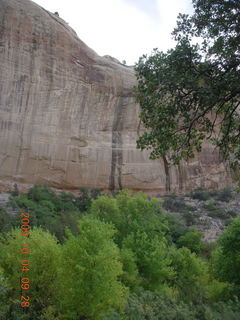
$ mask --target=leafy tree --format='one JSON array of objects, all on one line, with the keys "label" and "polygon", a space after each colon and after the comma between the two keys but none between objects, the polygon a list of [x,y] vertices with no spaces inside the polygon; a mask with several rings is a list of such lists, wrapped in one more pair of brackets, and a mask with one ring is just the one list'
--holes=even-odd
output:
[{"label": "leafy tree", "polygon": [[[63,192],[56,194],[50,187],[42,185],[36,185],[29,190],[28,194],[22,194],[17,197],[12,197],[11,203],[15,207],[22,210],[26,210],[31,213],[31,226],[39,226],[55,235],[62,243],[65,235],[65,228],[68,227],[76,235],[78,232],[77,222],[81,215],[78,206],[78,199],[73,195],[69,193]],[[18,217],[12,217],[10,226],[18,226]],[[0,213],[0,220],[1,218],[1,211]]]},{"label": "leafy tree", "polygon": [[88,211],[91,205],[91,201],[94,199],[96,199],[100,194],[101,196],[101,191],[97,189],[88,189],[84,187],[81,187],[79,197],[75,200],[77,200],[76,202],[80,211],[83,212]]},{"label": "leafy tree", "polygon": [[145,319],[158,320],[176,320],[174,319],[183,320],[195,320],[195,312],[188,307],[185,303],[176,301],[176,300],[165,293],[164,291],[160,292],[143,291],[138,294],[133,294],[130,296],[126,310],[126,320],[141,320]]},{"label": "leafy tree", "polygon": [[126,237],[123,242],[123,247],[131,250],[135,254],[136,258],[136,262],[142,281],[142,286],[146,289],[150,290],[154,290],[161,289],[165,284],[169,280],[173,279],[174,275],[173,267],[172,269],[171,264],[171,259],[169,258],[168,251],[165,238],[160,238],[158,235],[152,236],[144,232],[138,231],[133,232]]},{"label": "leafy tree", "polygon": [[187,232],[178,239],[177,244],[180,247],[184,247],[188,248],[191,252],[194,252],[198,254],[201,250],[203,246],[203,244],[201,240],[203,235],[202,234],[201,232],[194,228],[190,228]]},{"label": "leafy tree", "polygon": [[117,278],[122,274],[122,265],[120,261],[120,253],[112,238],[115,232],[114,228],[109,224],[87,217],[79,222],[80,235],[76,237],[70,234],[63,246],[62,279],[61,286],[62,298],[60,303],[64,319],[76,319],[83,318],[98,320],[101,314],[107,311],[110,307],[114,307],[120,309],[124,306],[127,296],[127,290]]},{"label": "leafy tree", "polygon": [[226,281],[233,284],[237,286],[240,294],[240,275],[239,271],[240,259],[240,217],[238,217],[227,227],[222,235],[219,239],[219,247],[216,249],[213,260],[214,261],[213,266],[216,276],[222,281]]},{"label": "leafy tree", "polygon": [[109,222],[113,223],[118,232],[115,237],[116,242],[121,248],[121,244],[124,238],[128,236],[131,232],[142,231],[152,235],[153,237],[157,234],[162,237],[164,232],[168,230],[166,219],[167,218],[160,214],[162,211],[162,206],[160,201],[155,198],[148,199],[146,194],[138,193],[135,195],[131,195],[130,191],[126,190],[122,190],[114,199],[106,196],[102,196],[97,199],[92,201],[92,205],[90,211],[92,215],[103,221]]},{"label": "leafy tree", "polygon": [[180,298],[185,301],[197,303],[204,299],[205,293],[205,285],[207,284],[208,276],[207,277],[208,272],[206,263],[205,263],[187,248],[183,248],[177,249],[171,248],[170,253],[171,262],[171,266],[175,272],[175,276],[171,284],[174,287],[178,290]]},{"label": "leafy tree", "polygon": [[10,231],[10,230],[14,223],[14,217],[7,212],[6,211],[6,210],[0,207],[0,232],[5,232]]},{"label": "leafy tree", "polygon": [[240,23],[239,18],[240,4],[239,0],[213,0],[209,1],[199,0],[192,0],[195,13],[191,16],[180,14],[173,34],[177,42],[176,47],[164,53],[155,49],[149,58],[145,55],[139,59],[136,69],[138,80],[138,85],[136,89],[136,96],[141,108],[140,118],[147,130],[138,140],[137,144],[140,149],[151,149],[151,159],[163,157],[166,163],[171,160],[175,163],[179,163],[179,159],[193,157],[195,150],[200,152],[203,141],[207,139],[219,147],[224,158],[231,154],[232,163],[237,164],[240,159],[240,116],[239,112],[240,100],[240,91],[239,87],[240,75]]},{"label": "leafy tree", "polygon": [[[8,290],[9,304],[9,320],[13,312],[18,312],[20,303],[20,295],[29,296],[31,300],[29,310],[29,315],[37,319],[48,306],[54,305],[58,298],[58,289],[57,289],[59,281],[58,274],[58,269],[60,265],[60,255],[59,246],[55,237],[39,228],[34,228],[29,238],[24,237],[19,229],[16,229],[2,236],[0,240],[0,266],[3,271],[3,277],[5,280]],[[29,290],[20,289],[20,278],[28,278],[30,287]],[[30,264],[24,268],[21,264],[22,260],[29,260]],[[25,247],[30,249],[29,254],[22,254],[21,249]],[[28,246],[23,246],[23,244],[28,244]]]},{"label": "leafy tree", "polygon": [[214,279],[208,284],[207,289],[207,295],[208,301],[212,302],[223,301],[229,300],[229,293],[231,293],[231,288],[230,288],[228,283],[225,283]]},{"label": "leafy tree", "polygon": [[210,307],[205,307],[207,310],[206,315],[206,319],[221,320],[238,320],[240,317],[240,306],[239,301],[240,300],[236,299],[234,300],[230,300],[227,302],[218,302],[214,304]]},{"label": "leafy tree", "polygon": [[131,249],[123,248],[120,253],[121,253],[121,261],[123,265],[123,272],[121,276],[120,277],[121,282],[128,287],[133,291],[139,286],[140,282],[139,274],[136,261],[137,260],[135,255]]},{"label": "leafy tree", "polygon": [[168,229],[166,232],[166,237],[169,241],[169,243],[176,243],[179,238],[187,232],[187,228],[185,225],[185,223],[183,217],[178,214],[172,213],[170,214],[166,214],[165,217],[168,228]]},{"label": "leafy tree", "polygon": [[35,185],[31,188],[30,188],[27,195],[28,199],[34,200],[35,201],[39,201],[46,200],[54,202],[55,201],[57,197],[53,190],[48,186],[46,185]]}]

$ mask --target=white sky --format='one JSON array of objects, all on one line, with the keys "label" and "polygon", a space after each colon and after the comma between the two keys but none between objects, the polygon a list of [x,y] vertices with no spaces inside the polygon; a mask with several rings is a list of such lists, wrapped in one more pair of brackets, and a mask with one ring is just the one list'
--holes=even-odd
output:
[{"label": "white sky", "polygon": [[179,12],[184,13],[192,13],[192,9],[191,0],[32,0],[51,12],[57,11],[62,18],[75,30],[81,40],[100,55],[110,55],[121,61],[125,60],[129,66],[138,61],[140,56],[151,53],[153,48],[158,48],[164,51],[174,46],[170,33],[176,25],[176,19]]}]

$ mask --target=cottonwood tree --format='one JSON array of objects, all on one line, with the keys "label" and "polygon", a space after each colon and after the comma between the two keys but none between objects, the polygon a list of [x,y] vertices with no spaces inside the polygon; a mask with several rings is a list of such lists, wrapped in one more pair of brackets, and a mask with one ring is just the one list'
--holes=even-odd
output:
[{"label": "cottonwood tree", "polygon": [[92,218],[84,218],[79,223],[80,236],[74,236],[70,234],[63,247],[62,256],[62,279],[60,292],[63,294],[60,302],[60,307],[64,315],[64,319],[100,319],[102,313],[106,312],[111,308],[121,309],[125,304],[128,292],[126,287],[119,281],[118,277],[123,273],[122,268],[122,264],[120,261],[120,252],[117,246],[113,241],[113,236],[116,231],[111,225]]},{"label": "cottonwood tree", "polygon": [[[40,228],[32,228],[29,239],[23,236],[19,227],[5,234],[1,234],[0,241],[0,266],[2,273],[2,278],[4,281],[4,289],[7,293],[8,299],[7,303],[8,309],[5,318],[14,319],[18,315],[17,319],[25,319],[23,309],[20,305],[20,300],[22,294],[26,299],[30,298],[30,306],[26,307],[28,319],[38,319],[48,307],[55,305],[59,297],[58,292],[58,283],[60,282],[58,270],[60,266],[60,248],[55,237],[49,233],[44,231]],[[23,282],[21,283],[21,278]]]},{"label": "cottonwood tree", "polygon": [[240,0],[192,0],[194,9],[193,15],[179,14],[176,27],[172,33],[177,43],[175,47],[164,53],[155,49],[150,56],[144,55],[140,58],[135,68],[138,79],[138,85],[136,89],[136,96],[141,108],[140,118],[147,129],[139,138],[137,142],[138,147],[142,149],[151,149],[151,158],[155,159],[167,155],[176,165],[181,159],[193,157],[195,151],[200,151],[204,140],[209,140],[219,148],[223,157],[230,158],[233,164],[239,165],[240,155],[240,114],[239,109],[240,101]]},{"label": "cottonwood tree", "polygon": [[219,238],[218,243],[219,245],[214,254],[213,261],[213,268],[215,273],[219,280],[228,282],[235,285],[238,289],[238,293],[239,295],[240,281],[239,267],[240,261],[240,217],[238,217],[227,227],[221,237]]}]

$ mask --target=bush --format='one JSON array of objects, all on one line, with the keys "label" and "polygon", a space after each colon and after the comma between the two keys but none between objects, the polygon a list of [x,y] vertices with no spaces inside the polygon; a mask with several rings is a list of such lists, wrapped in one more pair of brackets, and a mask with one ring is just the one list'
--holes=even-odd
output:
[{"label": "bush", "polygon": [[187,303],[191,302],[195,304],[203,301],[205,294],[205,285],[207,278],[207,265],[202,259],[198,258],[196,254],[191,252],[188,248],[184,247],[179,249],[173,247],[169,249],[169,254],[171,261],[171,266],[175,273],[175,275],[171,282],[171,286],[177,290],[177,296],[183,301]]},{"label": "bush", "polygon": [[216,196],[216,200],[222,201],[225,202],[229,202],[233,197],[232,191],[231,188],[226,187],[226,188],[223,189],[218,192],[220,193]]},{"label": "bush", "polygon": [[203,188],[199,188],[195,189],[191,194],[191,197],[194,199],[205,201],[210,199],[211,196],[209,191]]},{"label": "bush", "polygon": [[2,208],[0,206],[0,232],[6,232],[10,231],[14,224],[13,222],[14,218],[13,216],[12,216],[8,213]]},{"label": "bush", "polygon": [[217,245],[216,242],[208,242],[210,243],[203,242],[202,244],[201,253],[201,257],[206,259],[209,260],[210,260],[211,257],[213,252],[216,248]]},{"label": "bush", "polygon": [[[30,212],[30,219],[31,227],[37,226],[41,226],[45,230],[47,230],[56,236],[61,243],[64,239],[65,233],[65,228],[68,227],[74,235],[78,232],[77,224],[81,214],[78,208],[77,198],[73,195],[69,193],[63,192],[57,195],[52,189],[47,186],[41,185],[37,185],[29,190],[28,194],[22,194],[17,197],[11,197],[11,205],[16,208]],[[19,222],[18,217],[14,217],[14,223],[15,227]]]},{"label": "bush", "polygon": [[168,229],[166,233],[166,236],[170,244],[171,242],[176,243],[179,238],[187,232],[187,228],[185,225],[185,223],[183,217],[178,214],[174,213],[170,213],[172,214],[166,214],[165,216],[166,222],[167,220]]},{"label": "bush", "polygon": [[106,196],[101,196],[92,201],[91,208],[89,212],[99,220],[112,223],[119,232],[116,234],[115,239],[116,243],[121,247],[122,240],[132,232],[144,231],[145,232],[153,237],[156,235],[162,236],[167,227],[164,223],[165,217],[160,214],[162,210],[162,206],[161,202],[155,198],[149,199],[144,193],[138,193],[132,196],[129,190],[123,190],[114,198]]},{"label": "bush", "polygon": [[240,318],[240,304],[238,300],[236,298],[236,301],[220,302],[213,304],[213,305],[210,309],[209,307],[209,312],[211,316],[211,319],[210,317],[207,319],[220,320],[239,320]]},{"label": "bush", "polygon": [[240,216],[239,218],[234,219],[232,223],[225,229],[223,233],[218,240],[219,247],[217,249],[214,253],[213,260],[213,265],[215,274],[219,280],[230,283],[234,285],[239,288],[240,284],[239,261],[240,263]]},{"label": "bush", "polygon": [[17,196],[19,195],[19,191],[16,183],[15,182],[13,189],[11,193],[11,195],[16,197]]},{"label": "bush", "polygon": [[78,207],[81,212],[85,212],[89,210],[90,208],[92,199],[97,199],[97,197],[101,195],[101,191],[97,189],[88,189],[84,187],[81,187],[80,190],[80,194],[78,198],[77,199],[77,203]]},{"label": "bush", "polygon": [[234,211],[236,210],[231,209],[227,211],[227,215],[230,217],[235,218],[238,216],[238,212]]},{"label": "bush", "polygon": [[212,201],[207,204],[204,204],[202,207],[208,212],[208,216],[212,217],[213,218],[226,219],[231,218],[234,213],[230,211],[226,211],[225,209],[220,206],[219,205],[216,201]]},{"label": "bush", "polygon": [[174,299],[170,297],[164,292],[159,292],[143,291],[137,295],[138,294],[132,294],[129,299],[128,304],[126,308],[126,320],[141,320],[145,319],[156,320],[195,320],[194,311],[187,305],[182,302],[178,302]]},{"label": "bush", "polygon": [[187,211],[183,213],[182,217],[183,217],[185,221],[187,226],[191,226],[197,223],[197,215],[193,212],[191,211]]},{"label": "bush", "polygon": [[164,200],[163,204],[163,208],[167,210],[172,212],[183,213],[190,211],[194,211],[195,209],[196,208],[188,205],[187,206],[184,200],[179,197],[178,198],[174,196],[167,196]]},{"label": "bush", "polygon": [[202,248],[203,243],[201,241],[203,234],[194,228],[191,228],[183,235],[178,239],[177,243],[178,247],[184,247],[188,248],[191,252],[194,252],[198,254]]},{"label": "bush", "polygon": [[29,200],[32,200],[37,202],[43,200],[48,200],[53,202],[56,200],[57,196],[49,186],[45,185],[35,185],[34,187],[30,188],[27,195]]}]

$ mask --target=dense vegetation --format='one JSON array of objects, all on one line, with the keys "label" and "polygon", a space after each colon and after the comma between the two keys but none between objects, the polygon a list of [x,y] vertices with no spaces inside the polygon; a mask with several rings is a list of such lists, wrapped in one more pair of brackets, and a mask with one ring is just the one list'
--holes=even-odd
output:
[{"label": "dense vegetation", "polygon": [[[35,186],[26,194],[19,194],[15,189],[11,198],[11,204],[21,212],[30,213],[31,234],[29,238],[22,237],[20,230],[20,217],[11,215],[1,209],[0,214],[1,226],[0,249],[0,294],[1,298],[0,319],[17,320],[143,320],[192,320],[232,320],[240,318],[240,279],[238,270],[240,262],[240,218],[233,219],[215,245],[209,246],[203,243],[201,233],[193,228],[188,228],[184,215],[166,214],[160,200],[138,193],[134,195],[125,190],[113,195],[101,194],[96,190],[81,189],[79,196],[66,193],[55,193],[47,186]],[[20,289],[20,278],[26,276],[30,278],[30,288],[27,294],[31,299],[29,308],[20,308],[20,296],[26,292]],[[22,270],[21,263],[22,257],[21,248],[27,244],[30,249],[28,256],[30,263],[29,270]],[[214,197],[220,196],[223,201],[229,201],[229,192],[210,195]],[[197,190],[190,197],[206,197],[205,191]],[[168,198],[164,202],[164,208],[172,204]],[[185,212],[184,207],[178,204],[180,211]]]}]

